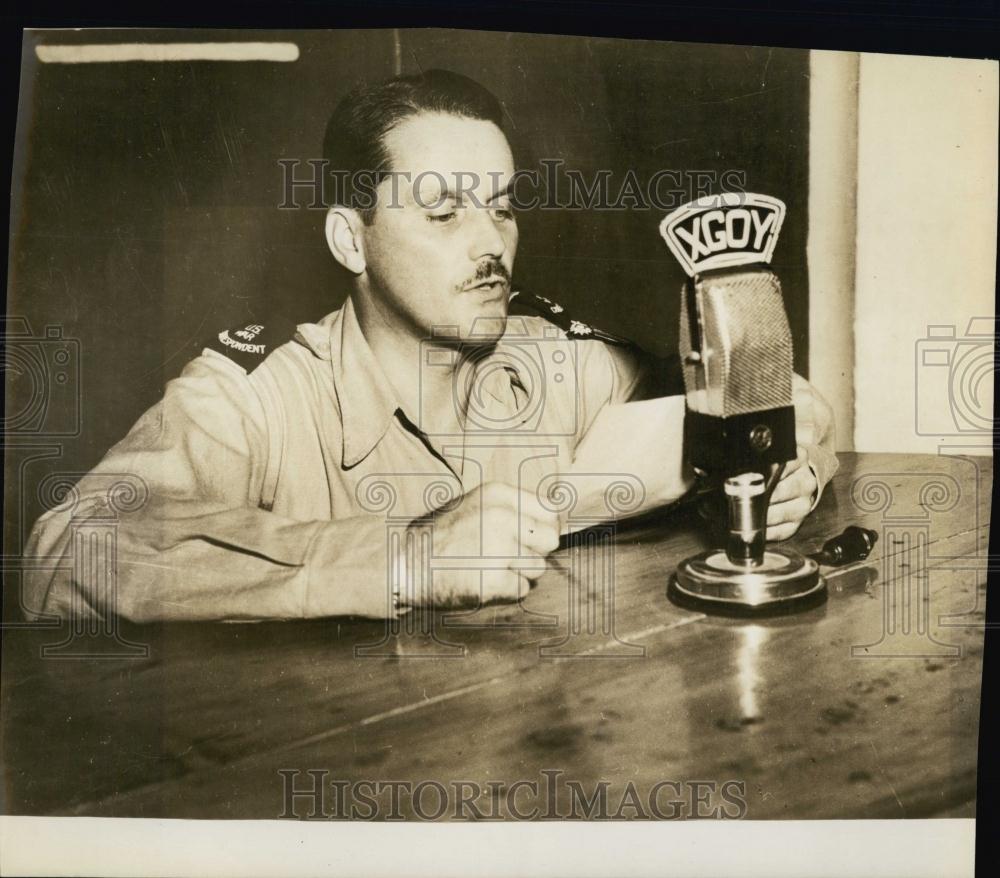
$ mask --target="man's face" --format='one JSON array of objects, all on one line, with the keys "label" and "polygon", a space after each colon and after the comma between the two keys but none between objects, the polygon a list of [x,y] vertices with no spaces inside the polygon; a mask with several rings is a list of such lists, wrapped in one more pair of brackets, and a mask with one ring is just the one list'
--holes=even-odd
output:
[{"label": "man's face", "polygon": [[456,327],[461,339],[495,340],[503,332],[518,234],[507,190],[514,174],[513,157],[504,135],[493,123],[439,113],[421,113],[404,121],[389,131],[385,138],[395,177],[380,183],[374,222],[363,229],[366,272],[371,294],[382,318],[401,330],[422,339],[445,327]]}]

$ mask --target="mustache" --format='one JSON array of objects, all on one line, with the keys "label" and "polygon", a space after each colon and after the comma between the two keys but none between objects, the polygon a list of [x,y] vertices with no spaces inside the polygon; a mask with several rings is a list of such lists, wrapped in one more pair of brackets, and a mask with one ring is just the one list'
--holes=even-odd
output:
[{"label": "mustache", "polygon": [[511,281],[511,275],[509,271],[503,263],[496,259],[491,259],[479,265],[474,276],[463,284],[461,288],[465,290],[473,287],[480,283],[493,279],[500,278],[509,285]]}]

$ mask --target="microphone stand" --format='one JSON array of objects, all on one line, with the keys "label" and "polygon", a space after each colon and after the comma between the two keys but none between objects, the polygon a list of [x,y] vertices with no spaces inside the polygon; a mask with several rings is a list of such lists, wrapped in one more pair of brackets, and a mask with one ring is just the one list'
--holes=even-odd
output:
[{"label": "microphone stand", "polygon": [[773,491],[781,477],[786,463],[771,463],[766,480],[761,473],[749,472],[727,478],[723,485],[727,503],[728,532],[725,549],[713,549],[686,559],[679,565],[670,585],[669,594],[676,602],[738,615],[806,608],[826,598],[825,579],[820,575],[817,561],[789,548],[766,545],[767,512]]}]

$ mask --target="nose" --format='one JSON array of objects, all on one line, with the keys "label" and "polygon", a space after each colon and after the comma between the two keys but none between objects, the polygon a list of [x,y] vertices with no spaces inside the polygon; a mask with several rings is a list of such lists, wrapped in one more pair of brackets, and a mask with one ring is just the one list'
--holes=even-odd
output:
[{"label": "nose", "polygon": [[503,231],[493,217],[490,210],[482,209],[474,209],[469,211],[472,215],[470,246],[469,255],[472,261],[476,262],[485,257],[494,257],[499,259],[507,250],[508,244]]}]

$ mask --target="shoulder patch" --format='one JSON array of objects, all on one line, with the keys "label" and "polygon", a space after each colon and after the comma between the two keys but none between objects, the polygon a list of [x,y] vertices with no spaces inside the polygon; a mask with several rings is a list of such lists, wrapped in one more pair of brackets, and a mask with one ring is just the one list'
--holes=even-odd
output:
[{"label": "shoulder patch", "polygon": [[540,314],[564,331],[569,339],[595,339],[610,344],[631,347],[634,343],[628,339],[596,328],[573,317],[560,305],[547,298],[528,293],[515,291],[511,293],[509,309],[510,314]]},{"label": "shoulder patch", "polygon": [[205,346],[224,355],[233,361],[249,374],[257,368],[271,352],[292,338],[295,332],[295,325],[286,319],[279,317],[272,317],[267,324],[252,323],[239,327],[223,330],[207,342]]}]

